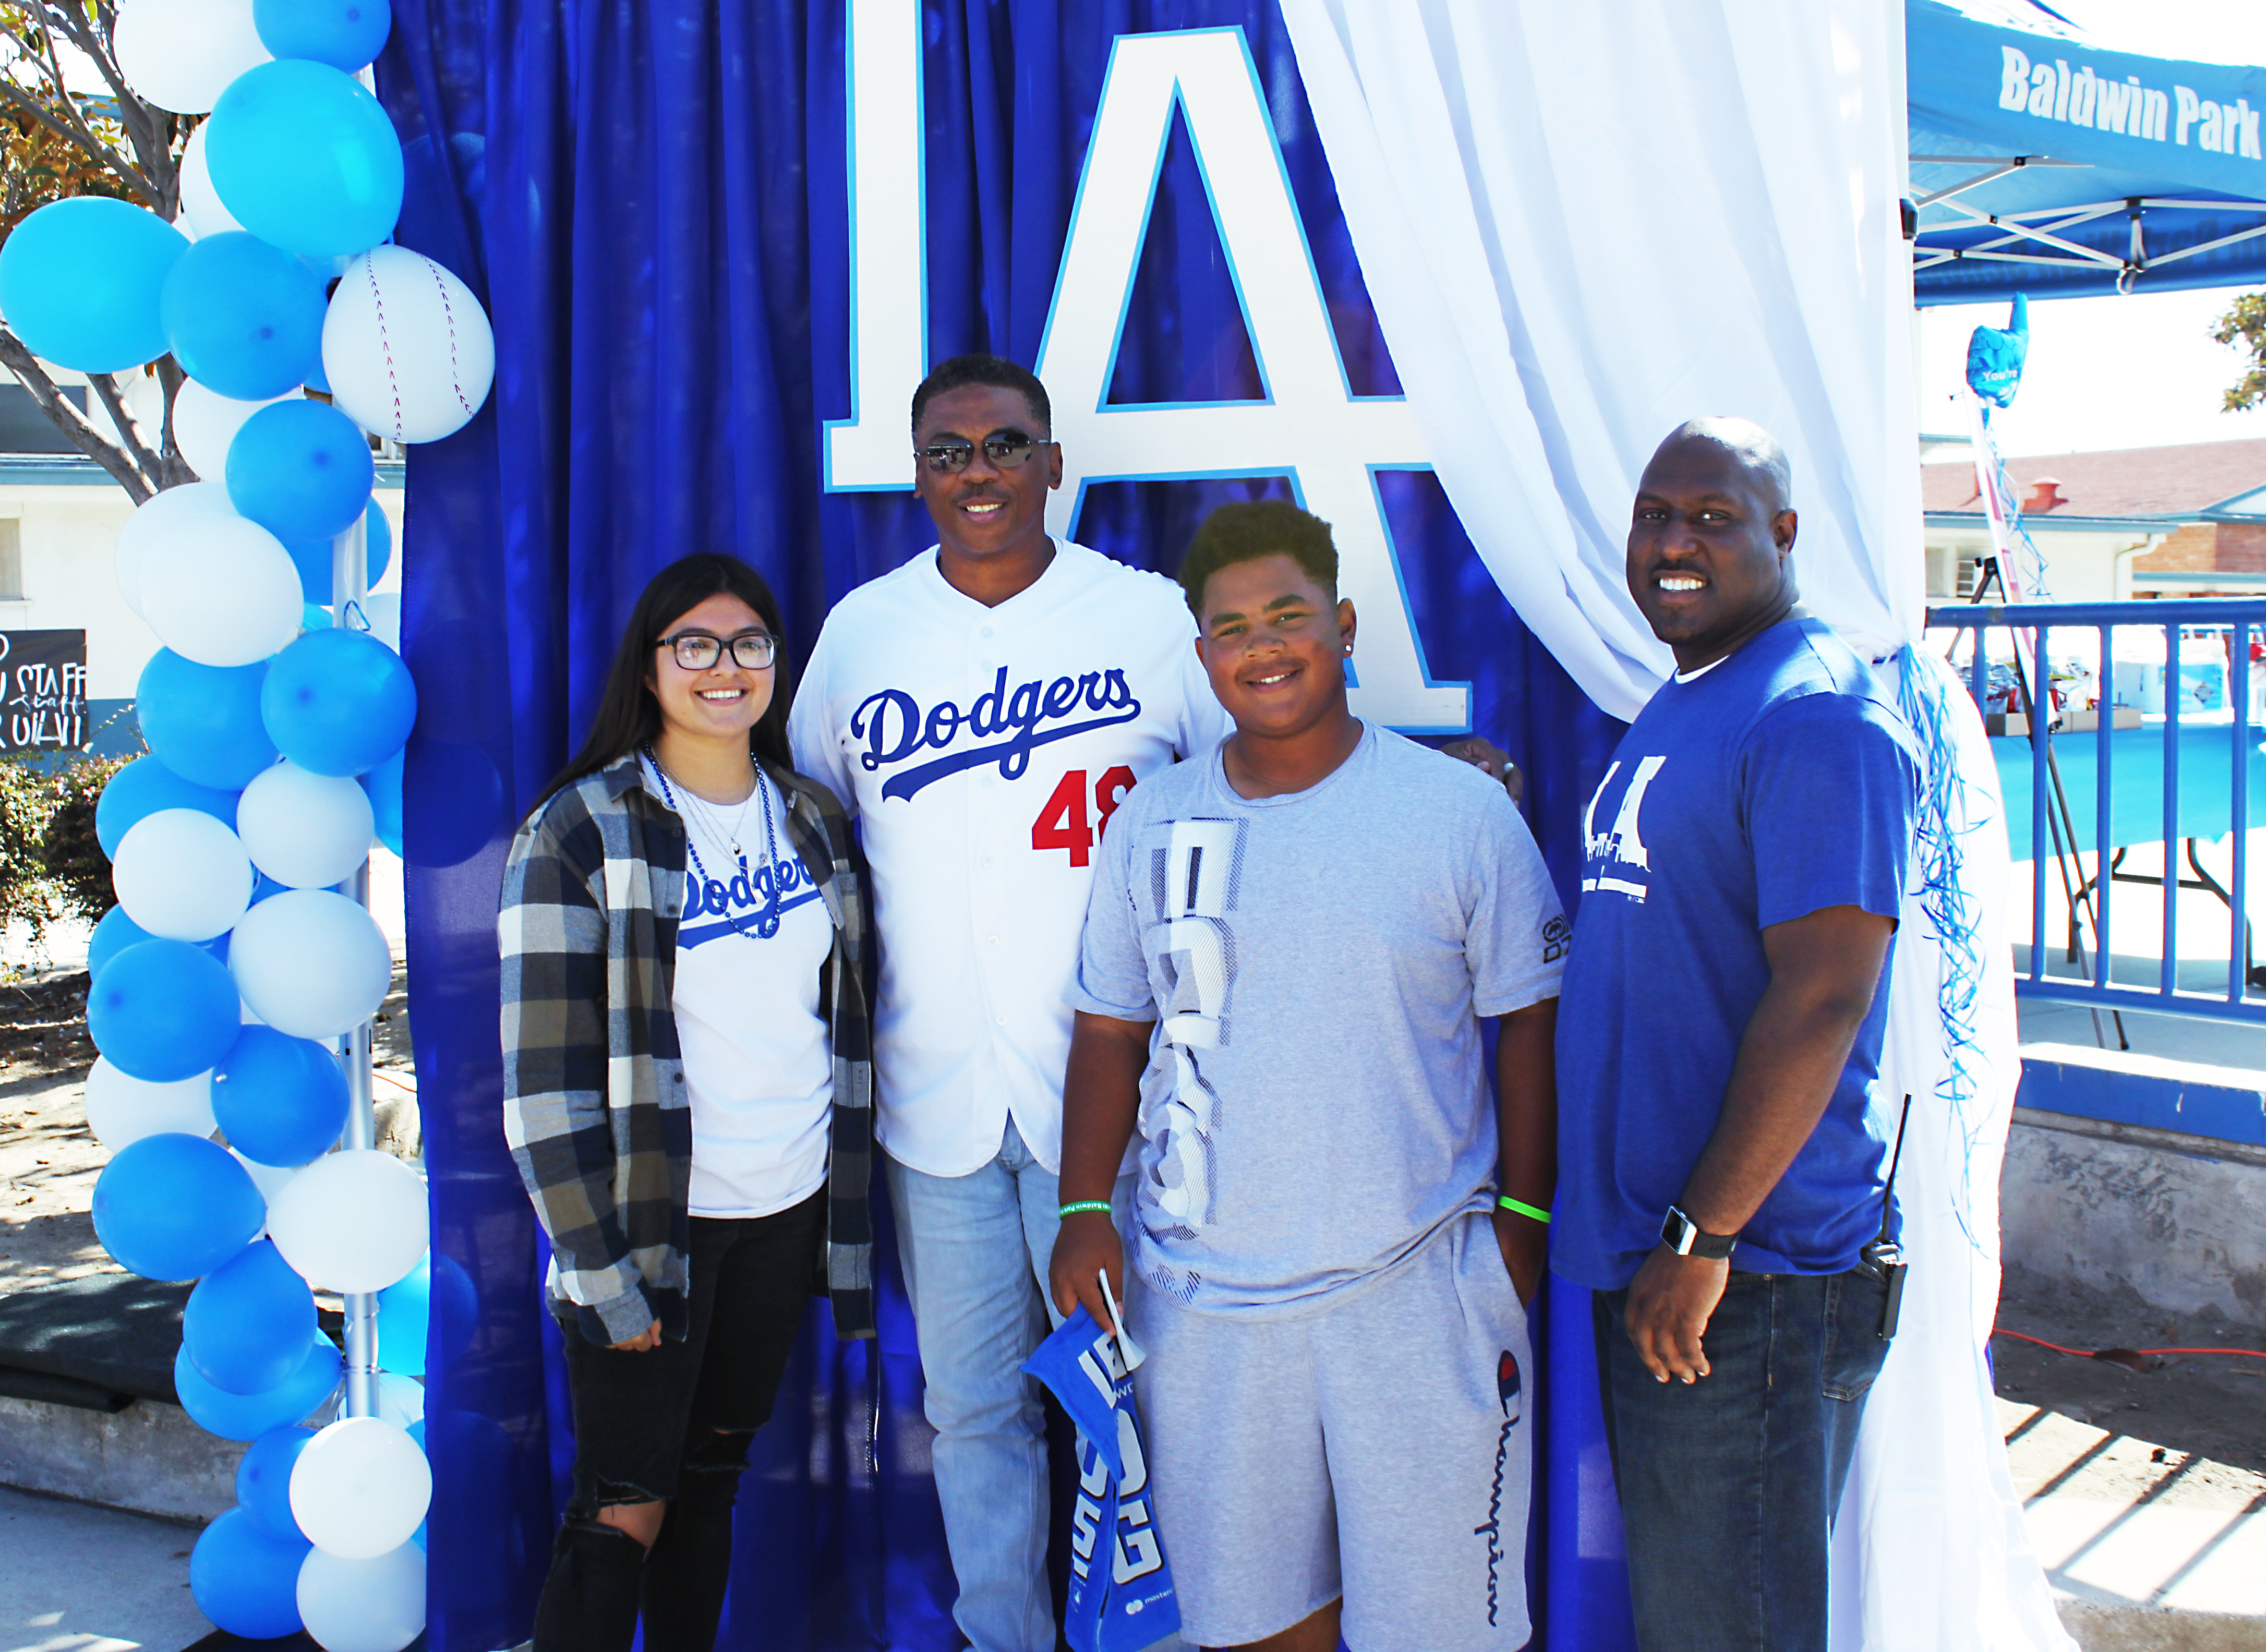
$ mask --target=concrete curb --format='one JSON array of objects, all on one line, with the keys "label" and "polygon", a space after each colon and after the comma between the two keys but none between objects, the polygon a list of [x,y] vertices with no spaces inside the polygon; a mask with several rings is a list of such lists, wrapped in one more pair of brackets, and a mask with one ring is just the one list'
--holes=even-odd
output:
[{"label": "concrete curb", "polygon": [[2180,1612],[2131,1604],[2111,1604],[2065,1597],[2056,1603],[2061,1620],[2082,1652],[2256,1652],[2266,1641],[2266,1626],[2259,1618]]},{"label": "concrete curb", "polygon": [[121,1509],[199,1524],[212,1520],[235,1504],[235,1473],[246,1446],[205,1433],[177,1405],[139,1400],[116,1414],[0,1395],[0,1484]]}]

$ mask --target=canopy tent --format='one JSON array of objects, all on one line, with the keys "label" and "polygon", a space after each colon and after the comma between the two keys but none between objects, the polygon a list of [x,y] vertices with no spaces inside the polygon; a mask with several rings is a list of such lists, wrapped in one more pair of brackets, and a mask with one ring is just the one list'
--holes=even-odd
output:
[{"label": "canopy tent", "polygon": [[2109,50],[2036,0],[1908,0],[1906,17],[1911,198],[1919,210],[1914,252],[1915,299],[1921,306],[2006,298],[2020,289],[2035,296],[2072,296],[2266,282],[2266,150],[2261,150],[2261,114],[2266,108],[2266,69],[2190,62]]}]

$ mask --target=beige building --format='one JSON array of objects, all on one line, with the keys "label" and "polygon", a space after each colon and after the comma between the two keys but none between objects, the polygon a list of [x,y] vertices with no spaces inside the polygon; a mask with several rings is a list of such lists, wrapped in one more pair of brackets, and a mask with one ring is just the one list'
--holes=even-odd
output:
[{"label": "beige building", "polygon": [[[106,755],[141,749],[130,709],[139,674],[160,643],[148,625],[128,607],[117,588],[113,546],[134,507],[128,495],[99,465],[70,448],[20,387],[0,373],[0,633],[56,630],[85,632],[90,750]],[[376,498],[392,529],[395,553],[377,590],[398,592],[404,466],[379,459]]]},{"label": "beige building", "polygon": [[[2266,439],[2122,450],[2007,458],[2006,464],[2023,508],[2024,523],[2045,561],[2050,596],[2061,602],[2094,603],[2157,596],[2266,595]],[[1965,438],[1922,437],[1925,541],[1930,601],[1955,602],[1971,596],[1978,561],[1991,553],[1991,540],[1974,464]]]}]

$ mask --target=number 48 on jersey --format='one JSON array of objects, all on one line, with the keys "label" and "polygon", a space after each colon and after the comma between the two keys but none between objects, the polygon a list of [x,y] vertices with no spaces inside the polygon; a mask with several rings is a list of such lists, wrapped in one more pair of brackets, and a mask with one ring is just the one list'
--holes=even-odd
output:
[{"label": "number 48 on jersey", "polygon": [[1066,771],[1047,799],[1031,830],[1031,844],[1034,851],[1068,850],[1072,867],[1088,866],[1093,845],[1136,778],[1129,766],[1120,764],[1105,771],[1091,788],[1093,815],[1088,815],[1088,771],[1080,768]]}]

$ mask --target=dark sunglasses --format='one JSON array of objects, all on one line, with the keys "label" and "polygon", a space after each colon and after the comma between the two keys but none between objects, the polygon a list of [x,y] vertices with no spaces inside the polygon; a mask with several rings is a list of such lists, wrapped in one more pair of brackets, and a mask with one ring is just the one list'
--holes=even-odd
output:
[{"label": "dark sunglasses", "polygon": [[753,670],[769,668],[776,659],[777,640],[772,634],[762,632],[742,632],[727,642],[711,634],[689,631],[659,640],[655,646],[671,647],[676,664],[688,670],[700,671],[713,668],[728,645],[735,662],[742,669]]},{"label": "dark sunglasses", "polygon": [[[984,438],[981,444],[986,459],[998,469],[1009,470],[1021,467],[1037,450],[1053,445],[1050,440],[1034,437],[1018,431],[1009,431]],[[976,444],[956,439],[935,442],[916,450],[916,454],[932,473],[955,474],[964,471],[974,457]]]}]

